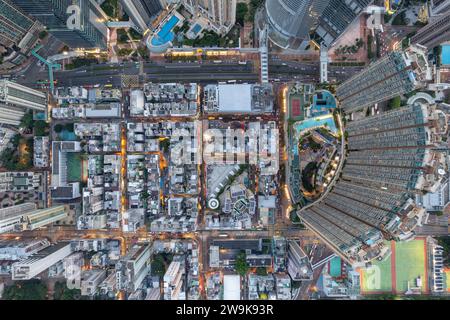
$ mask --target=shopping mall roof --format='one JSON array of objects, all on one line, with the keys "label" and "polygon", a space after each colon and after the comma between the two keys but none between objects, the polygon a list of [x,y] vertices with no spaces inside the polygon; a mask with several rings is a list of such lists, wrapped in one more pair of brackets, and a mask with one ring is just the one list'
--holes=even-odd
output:
[{"label": "shopping mall roof", "polygon": [[238,275],[224,275],[224,300],[240,300],[241,295],[240,284],[240,276]]},{"label": "shopping mall roof", "polygon": [[219,107],[219,112],[252,112],[252,85],[248,84],[228,84],[226,85],[218,85],[219,95],[218,99]]}]

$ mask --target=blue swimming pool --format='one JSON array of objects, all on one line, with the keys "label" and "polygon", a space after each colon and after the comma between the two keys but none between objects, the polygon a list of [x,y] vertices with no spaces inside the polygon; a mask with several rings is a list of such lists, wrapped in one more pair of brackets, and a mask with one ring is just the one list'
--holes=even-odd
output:
[{"label": "blue swimming pool", "polygon": [[329,113],[331,109],[335,109],[336,107],[336,101],[334,97],[330,92],[326,91],[321,91],[316,93],[313,97],[313,103],[311,109],[311,116],[314,117],[322,115],[325,115]]},{"label": "blue swimming pool", "polygon": [[334,120],[333,116],[328,116],[330,117],[326,117],[312,118],[299,122],[295,124],[295,129],[297,132],[297,134],[302,131],[306,129],[313,128],[326,125],[329,130],[334,133],[337,133],[337,129]]},{"label": "blue swimming pool", "polygon": [[198,24],[197,24],[192,28],[192,32],[195,34],[199,34],[197,33],[201,30],[201,26]]},{"label": "blue swimming pool", "polygon": [[450,44],[446,44],[448,45],[442,45],[441,61],[443,65],[450,65]]},{"label": "blue swimming pool", "polygon": [[60,136],[61,140],[68,141],[76,141],[77,139],[77,137],[74,132],[64,129],[59,133],[59,138]]},{"label": "blue swimming pool", "polygon": [[158,46],[163,45],[169,42],[173,41],[175,35],[172,31],[172,30],[179,21],[179,18],[174,15],[163,25],[159,32],[155,35],[151,41],[151,45]]},{"label": "blue swimming pool", "polygon": [[46,117],[46,116],[45,112],[35,112],[34,115],[33,119],[36,120],[47,120]]}]

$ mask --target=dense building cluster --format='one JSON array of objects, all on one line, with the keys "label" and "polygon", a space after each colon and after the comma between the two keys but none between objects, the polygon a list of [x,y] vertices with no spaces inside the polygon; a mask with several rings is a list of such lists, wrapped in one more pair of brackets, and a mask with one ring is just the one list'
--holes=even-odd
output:
[{"label": "dense building cluster", "polygon": [[317,203],[300,210],[300,216],[307,226],[318,233],[321,237],[352,264],[364,264],[380,256],[384,256],[390,250],[383,243],[384,238],[401,240],[411,238],[414,234],[414,228],[422,223],[425,210],[416,206],[412,198],[414,192],[435,191],[444,177],[445,158],[442,153],[433,151],[439,144],[447,129],[445,115],[434,106],[417,104],[359,120],[351,121],[346,128],[348,135],[348,153],[341,176],[334,188]]},{"label": "dense building cluster", "polygon": [[[331,0],[0,0],[0,299],[99,300],[277,300],[358,299],[377,294],[377,298],[413,299],[432,294],[445,299],[450,295],[449,235],[450,171],[450,0],[409,1]],[[177,316],[250,312],[243,304],[222,304],[223,311],[184,303]],[[253,304],[251,311],[275,311],[272,304]]]},{"label": "dense building cluster", "polygon": [[130,114],[134,117],[143,117],[186,116],[192,116],[196,114],[198,109],[198,85],[194,83],[184,85],[184,84],[175,83],[157,84],[149,83],[144,86],[144,90],[133,90],[131,93]]},{"label": "dense building cluster", "polygon": [[426,58],[426,51],[422,46],[410,47],[410,48],[404,52],[396,51],[391,52],[375,62],[371,64],[361,72],[338,86],[336,94],[345,112],[350,113],[389,99],[424,86],[426,80],[431,80],[431,71]]}]

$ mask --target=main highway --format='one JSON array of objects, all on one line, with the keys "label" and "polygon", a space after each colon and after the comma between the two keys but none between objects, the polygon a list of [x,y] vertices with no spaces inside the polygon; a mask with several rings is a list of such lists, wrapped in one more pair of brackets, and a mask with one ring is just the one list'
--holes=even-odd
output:
[{"label": "main highway", "polygon": [[[149,82],[154,81],[162,82],[191,81],[201,83],[207,83],[234,80],[245,82],[257,82],[259,78],[258,74],[253,71],[253,67],[251,63],[244,64],[219,64],[209,63],[205,64],[195,63],[157,63],[147,62],[143,63],[126,62],[119,64],[96,64],[71,70],[61,71],[55,71],[54,76],[57,81],[57,86],[88,85],[94,85],[98,84],[103,85],[110,84],[114,86],[121,86],[122,82],[122,75],[129,76],[138,76],[141,81]],[[47,70],[43,68],[37,70],[33,68],[33,72],[24,71],[17,79],[18,82],[30,86],[36,85],[38,81],[47,79]]]},{"label": "main highway", "polygon": [[[103,85],[122,86],[122,75],[135,77],[140,83],[147,82],[186,82],[190,81],[204,84],[209,83],[232,81],[252,83],[259,81],[259,74],[251,61],[246,64],[233,63],[195,62],[188,63],[184,62],[160,63],[150,62],[126,62],[119,64],[112,64],[104,63],[81,67],[73,70],[55,71],[54,75],[58,86]],[[319,62],[300,62],[269,60],[269,76],[271,81],[288,82],[294,80],[309,82],[315,82],[319,80],[320,69]],[[43,67],[39,67],[34,63],[19,73],[16,80],[23,85],[36,86],[37,82],[48,78],[48,71]],[[354,66],[339,67],[335,66],[329,66],[328,75],[330,82],[341,82],[360,71],[362,67]]]},{"label": "main highway", "polygon": [[[310,82],[320,82],[320,67],[319,62],[302,62],[271,60],[269,64],[269,78],[276,81],[285,82],[289,82],[295,80]],[[363,67],[361,66],[344,66],[346,67],[329,65],[328,68],[328,76],[329,82],[341,82],[361,71]]]}]

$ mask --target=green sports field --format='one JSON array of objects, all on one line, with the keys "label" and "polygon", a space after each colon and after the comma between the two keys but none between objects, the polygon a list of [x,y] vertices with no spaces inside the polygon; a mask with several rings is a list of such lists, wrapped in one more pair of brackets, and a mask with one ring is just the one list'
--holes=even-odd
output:
[{"label": "green sports field", "polygon": [[445,273],[446,285],[447,292],[450,292],[450,269],[445,269]]},{"label": "green sports field", "polygon": [[82,169],[82,161],[81,154],[79,153],[67,153],[67,178],[68,182],[77,182],[81,181]]},{"label": "green sports field", "polygon": [[423,239],[419,239],[408,242],[400,242],[396,243],[396,284],[397,292],[404,293],[408,288],[408,281],[410,282],[410,286],[415,286],[415,279],[420,276],[422,279],[422,287],[425,292],[426,286],[426,256],[424,246],[425,244]]},{"label": "green sports field", "polygon": [[405,293],[408,287],[408,280],[411,286],[415,286],[415,279],[420,275],[422,279],[422,290],[427,291],[427,268],[425,244],[425,239],[420,238],[407,242],[385,242],[391,247],[392,252],[390,257],[383,261],[373,261],[371,268],[364,268],[360,270],[361,278],[361,294],[376,294],[392,292],[399,294]]}]

